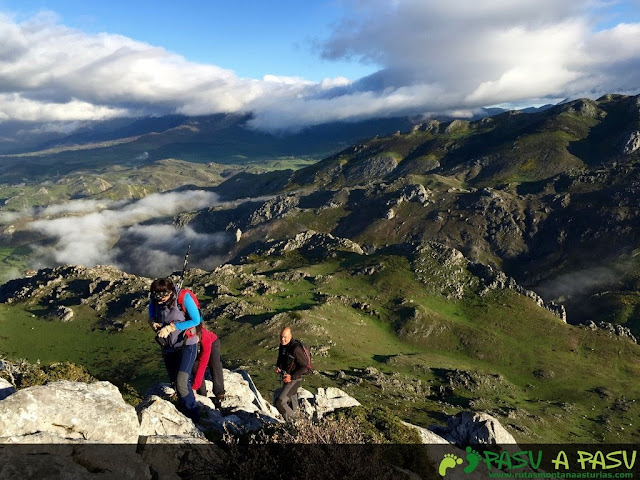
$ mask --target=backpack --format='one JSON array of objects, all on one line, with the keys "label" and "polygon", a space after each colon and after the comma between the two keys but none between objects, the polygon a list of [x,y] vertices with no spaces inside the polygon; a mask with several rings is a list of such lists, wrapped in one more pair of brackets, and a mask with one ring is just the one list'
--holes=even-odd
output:
[{"label": "backpack", "polygon": [[[306,364],[307,370],[302,374],[305,375],[312,372],[312,368],[311,353],[309,348],[305,343],[300,340],[295,339],[297,340],[294,341],[301,346],[305,354],[305,355],[307,362],[307,366]],[[289,372],[292,368],[293,364],[289,367]]]},{"label": "backpack", "polygon": [[178,292],[177,299],[177,304],[181,311],[186,315],[188,314],[184,305],[184,300],[186,295],[189,294],[194,302],[199,311],[200,305],[197,297],[194,292],[189,289],[183,288]]},{"label": "backpack", "polygon": [[[178,292],[177,299],[177,304],[180,309],[185,315],[185,319],[189,320],[190,318],[184,304],[185,296],[189,294],[200,312],[200,305],[197,297],[194,292],[189,289],[183,288]],[[185,337],[190,338],[200,333],[198,327],[202,328],[203,321],[201,313],[201,320],[197,327],[185,331]]]}]

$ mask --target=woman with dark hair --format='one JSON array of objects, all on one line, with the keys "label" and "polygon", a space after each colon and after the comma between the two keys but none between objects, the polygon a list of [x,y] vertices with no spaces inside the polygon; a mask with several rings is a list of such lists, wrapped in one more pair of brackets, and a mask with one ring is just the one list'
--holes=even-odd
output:
[{"label": "woman with dark hair", "polygon": [[178,295],[173,281],[169,278],[161,278],[153,281],[150,288],[149,323],[156,332],[156,339],[162,347],[162,353],[164,361],[170,380],[175,386],[179,397],[181,410],[194,421],[199,421],[199,412],[190,383],[190,378],[193,366],[197,353],[198,338],[195,327],[199,325],[201,321],[200,313],[196,303],[188,292],[184,297],[183,305],[178,305],[177,299]]}]

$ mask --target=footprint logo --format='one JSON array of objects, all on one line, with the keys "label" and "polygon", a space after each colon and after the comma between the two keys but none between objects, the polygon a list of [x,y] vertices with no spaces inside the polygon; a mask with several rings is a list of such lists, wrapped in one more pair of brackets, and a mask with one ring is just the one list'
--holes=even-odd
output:
[{"label": "footprint logo", "polygon": [[467,454],[466,459],[469,464],[462,470],[467,474],[474,471],[478,465],[481,459],[480,453],[474,450],[470,446],[466,447]]},{"label": "footprint logo", "polygon": [[458,465],[462,464],[463,459],[453,454],[445,454],[444,457],[440,463],[438,471],[441,476],[444,477],[448,469],[454,468]]}]

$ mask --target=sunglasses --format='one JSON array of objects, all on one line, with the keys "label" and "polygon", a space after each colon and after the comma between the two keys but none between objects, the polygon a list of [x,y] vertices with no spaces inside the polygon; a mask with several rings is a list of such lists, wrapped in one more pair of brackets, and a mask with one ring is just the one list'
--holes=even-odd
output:
[{"label": "sunglasses", "polygon": [[150,297],[153,301],[158,302],[159,302],[170,296],[170,292],[154,291],[150,293]]}]

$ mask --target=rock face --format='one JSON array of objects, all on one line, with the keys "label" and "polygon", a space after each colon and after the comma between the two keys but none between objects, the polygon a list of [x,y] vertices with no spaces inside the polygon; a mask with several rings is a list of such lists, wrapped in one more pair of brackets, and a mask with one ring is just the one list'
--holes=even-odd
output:
[{"label": "rock face", "polygon": [[352,182],[357,181],[369,181],[372,179],[381,178],[393,171],[398,165],[396,159],[388,155],[384,155],[382,156],[374,157],[356,162],[352,165],[349,165],[345,168],[344,175],[347,180]]},{"label": "rock face", "polygon": [[451,443],[463,445],[474,445],[478,444],[491,445],[499,444],[502,445],[509,445],[517,443],[511,434],[504,429],[497,419],[486,413],[466,412],[460,412],[455,416],[448,419],[446,428],[440,427],[432,427],[431,430]]},{"label": "rock face", "polygon": [[182,415],[172,403],[154,395],[148,397],[136,408],[140,422],[139,435],[150,436],[184,436],[203,439],[205,438],[201,431],[196,427],[192,420]]},{"label": "rock face", "polygon": [[139,424],[134,407],[125,403],[117,387],[107,382],[100,382],[89,384],[77,382],[61,381],[42,386],[30,387],[17,392],[2,401],[0,405],[0,442],[29,441],[36,444],[34,434],[50,434],[63,440],[82,440],[95,443],[134,444],[138,442]]},{"label": "rock face", "polygon": [[631,133],[627,140],[623,149],[623,154],[629,155],[637,151],[640,147],[640,131],[636,131]]},{"label": "rock face", "polygon": [[[247,433],[262,428],[266,423],[281,421],[277,412],[259,393],[247,372],[224,370],[227,395],[221,410],[215,410],[209,397],[195,396],[202,412],[202,420],[196,425],[177,410],[173,403],[152,394],[135,408],[125,403],[117,388],[108,382],[87,383],[64,381],[26,388],[15,392],[8,381],[0,381],[0,389],[9,395],[0,402],[0,444],[13,444],[12,448],[0,448],[0,478],[22,480],[26,478],[139,479],[166,478],[225,478],[220,476],[231,465],[235,465],[232,454],[207,440],[205,433],[232,435]],[[448,427],[427,429],[414,425],[406,424],[418,431],[424,443],[445,445],[457,451],[449,442],[461,444],[516,444],[512,436],[492,417],[486,414],[464,412],[448,420]],[[310,418],[317,419],[336,409],[356,406],[360,403],[339,388],[319,388],[316,394],[300,389],[301,408]],[[159,384],[153,391],[169,397],[173,391]],[[437,463],[443,456],[439,453],[431,459]]]},{"label": "rock face", "polygon": [[300,233],[291,239],[277,242],[273,242],[262,247],[258,247],[250,252],[244,254],[255,253],[267,256],[276,255],[282,255],[287,252],[297,251],[304,255],[325,258],[335,256],[337,251],[348,251],[360,254],[364,254],[362,247],[357,243],[345,238],[336,237],[332,235],[309,230]]},{"label": "rock face", "polygon": [[319,420],[325,415],[337,409],[353,407],[362,405],[356,399],[350,396],[345,392],[340,389],[333,387],[319,388],[315,395],[304,388],[300,388],[298,392],[299,403],[301,409],[308,418]]}]

